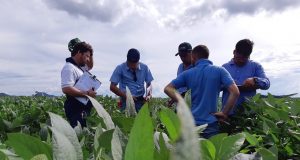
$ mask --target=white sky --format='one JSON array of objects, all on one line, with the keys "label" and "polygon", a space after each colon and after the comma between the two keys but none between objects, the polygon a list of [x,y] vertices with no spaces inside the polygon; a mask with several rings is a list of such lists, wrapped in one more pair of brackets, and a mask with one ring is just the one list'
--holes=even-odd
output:
[{"label": "white sky", "polygon": [[18,0],[0,0],[0,50],[0,92],[16,95],[31,95],[36,91],[43,91],[51,94],[62,95],[60,87],[60,72],[69,54],[67,44],[70,39],[77,37],[91,44],[95,51],[94,55],[95,65],[92,71],[103,83],[98,93],[113,95],[109,90],[109,79],[116,66],[125,61],[128,49],[137,48],[141,53],[141,61],[148,65],[154,77],[154,96],[164,96],[163,87],[176,77],[177,68],[180,62],[180,58],[174,56],[180,43],[185,41],[189,42],[194,46],[201,44],[207,45],[210,50],[211,54],[209,59],[213,61],[215,65],[221,65],[232,59],[232,52],[237,41],[246,38],[253,40],[255,44],[251,59],[260,62],[263,66],[271,82],[270,89],[261,93],[269,92],[276,95],[295,93],[300,93],[300,30],[300,1],[296,0],[245,0],[241,1],[219,0],[212,1],[206,0],[115,0],[32,0],[28,1]]}]

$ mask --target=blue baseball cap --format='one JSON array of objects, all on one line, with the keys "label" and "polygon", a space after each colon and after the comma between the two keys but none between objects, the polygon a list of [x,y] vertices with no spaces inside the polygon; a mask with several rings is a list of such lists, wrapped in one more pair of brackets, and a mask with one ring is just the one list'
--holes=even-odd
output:
[{"label": "blue baseball cap", "polygon": [[175,56],[182,54],[187,53],[192,51],[192,47],[190,43],[186,42],[181,43],[178,47],[178,53],[175,54]]}]

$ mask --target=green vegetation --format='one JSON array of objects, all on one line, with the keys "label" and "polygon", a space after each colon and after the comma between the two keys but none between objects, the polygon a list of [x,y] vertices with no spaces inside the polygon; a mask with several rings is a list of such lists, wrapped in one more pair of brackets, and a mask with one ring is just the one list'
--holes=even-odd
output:
[{"label": "green vegetation", "polygon": [[165,107],[166,99],[157,98],[144,105],[137,115],[126,114],[119,111],[116,100],[111,97],[97,97],[96,100],[91,99],[95,107],[88,119],[86,128],[77,127],[73,129],[65,119],[63,108],[64,97],[49,98],[43,97],[0,97],[0,159],[48,160],[53,159],[101,159],[128,160],[153,159],[157,160],[176,159],[196,160],[200,159],[219,160],[246,157],[251,160],[260,157],[267,160],[278,159],[300,159],[300,100],[293,98],[275,98],[270,95],[266,98],[262,98],[257,94],[245,107],[246,111],[229,122],[237,128],[223,127],[223,131],[230,131],[230,134],[222,133],[208,139],[199,138],[199,132],[204,128],[192,126],[193,119],[188,107],[183,100],[179,102],[177,112],[172,109]]}]

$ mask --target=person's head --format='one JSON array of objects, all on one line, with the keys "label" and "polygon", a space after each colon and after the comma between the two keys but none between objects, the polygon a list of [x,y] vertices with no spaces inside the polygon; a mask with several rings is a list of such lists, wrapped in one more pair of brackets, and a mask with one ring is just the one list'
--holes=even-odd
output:
[{"label": "person's head", "polygon": [[79,64],[77,65],[84,65],[88,62],[90,57],[91,57],[93,53],[93,49],[91,45],[85,42],[80,42],[76,44],[73,49],[71,53],[71,56],[75,58],[77,63]]},{"label": "person's head", "polygon": [[175,56],[178,56],[179,54],[180,58],[184,64],[189,65],[191,64],[192,59],[191,54],[192,48],[191,44],[187,42],[185,42],[181,43],[178,47],[178,53],[175,54]]},{"label": "person's head", "polygon": [[235,50],[233,52],[234,56],[233,60],[236,65],[241,66],[245,65],[248,61],[250,57],[250,55],[252,52],[254,43],[248,39],[243,39],[239,41],[238,41],[235,47]]},{"label": "person's head", "polygon": [[134,48],[133,48],[129,49],[129,50],[127,54],[127,64],[130,69],[135,70],[138,68],[138,63],[140,59],[140,54],[138,50]]},{"label": "person's head", "polygon": [[78,38],[73,38],[75,39],[71,39],[68,44],[68,50],[72,53],[76,44],[81,42],[82,41]]},{"label": "person's head", "polygon": [[194,47],[192,51],[192,59],[193,65],[197,60],[202,59],[208,59],[209,55],[209,49],[204,45],[199,45],[195,47]]}]

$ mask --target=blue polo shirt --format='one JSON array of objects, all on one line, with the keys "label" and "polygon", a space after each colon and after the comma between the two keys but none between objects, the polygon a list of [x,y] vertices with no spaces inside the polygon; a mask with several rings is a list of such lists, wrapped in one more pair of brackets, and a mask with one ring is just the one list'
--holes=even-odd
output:
[{"label": "blue polo shirt", "polygon": [[201,59],[196,62],[194,67],[184,72],[171,82],[172,86],[173,84],[175,88],[187,87],[191,89],[192,104],[191,109],[193,115],[196,123],[196,125],[209,124],[217,121],[216,117],[210,113],[217,112],[217,107],[219,95],[220,91],[223,86],[228,87],[234,82],[229,73],[222,67],[214,66],[210,60],[206,59]]},{"label": "blue polo shirt", "polygon": [[[183,63],[182,63],[178,66],[177,75],[177,76],[183,72],[184,70],[185,72],[184,65]],[[176,90],[181,94],[185,92],[187,92],[188,88],[187,90],[187,87],[183,87]],[[185,70],[187,70],[193,67],[193,65],[191,65]]]},{"label": "blue polo shirt", "polygon": [[147,84],[151,82],[153,79],[152,75],[147,65],[144,64],[140,62],[139,61],[138,68],[136,71],[136,75],[137,79],[136,83],[134,80],[134,76],[132,72],[129,67],[128,67],[126,62],[123,63],[117,66],[112,75],[110,79],[111,82],[117,85],[118,84],[121,91],[125,92],[126,90],[126,86],[128,86],[129,90],[130,90],[132,95],[137,97],[139,96],[143,96],[145,92],[144,82],[145,83],[146,81]]},{"label": "blue polo shirt", "polygon": [[[247,78],[249,78],[256,77],[258,81],[258,85],[260,89],[267,90],[270,86],[270,82],[268,78],[267,78],[263,68],[260,64],[254,61],[250,60],[243,66],[241,67],[236,65],[233,60],[232,60],[227,63],[223,64],[223,66],[231,75],[237,85],[242,85]],[[238,99],[234,108],[230,114],[233,114],[237,107],[246,100],[246,97],[251,97],[255,95],[256,94],[256,90],[252,90],[254,91],[240,91],[240,95]],[[226,90],[223,91],[222,102],[222,106],[224,106],[228,98],[229,94],[230,93]]]}]

